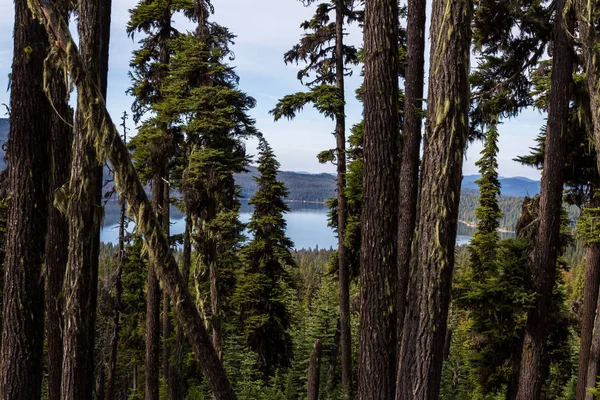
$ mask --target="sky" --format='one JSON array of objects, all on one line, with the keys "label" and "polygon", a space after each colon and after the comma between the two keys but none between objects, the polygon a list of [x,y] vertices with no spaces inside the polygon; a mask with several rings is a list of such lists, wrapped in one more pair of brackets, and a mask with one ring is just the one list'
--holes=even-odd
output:
[{"label": "sky", "polygon": [[[315,6],[305,7],[300,0],[216,0],[213,20],[229,28],[237,36],[233,49],[236,57],[232,62],[240,77],[240,89],[256,99],[258,104],[250,113],[256,120],[257,127],[273,147],[283,170],[315,173],[336,171],[332,164],[320,164],[315,157],[320,151],[335,147],[334,122],[319,114],[310,107],[306,107],[293,121],[281,120],[275,123],[269,112],[281,97],[305,89],[296,78],[297,66],[283,64],[283,54],[297,43],[303,32],[299,24],[312,16]],[[125,29],[129,16],[128,10],[136,6],[137,0],[115,0],[113,4],[112,15],[107,105],[114,120],[118,120],[125,109],[130,113],[132,98],[125,93],[130,85],[128,71],[132,51],[138,47],[139,34],[133,40],[127,36]],[[505,121],[499,128],[500,132],[498,161],[500,176],[522,176],[534,179],[540,179],[540,172],[512,161],[516,156],[527,154],[544,122],[544,116],[534,110],[525,110],[519,117]],[[11,0],[0,0],[0,57],[0,103],[9,104],[8,81],[12,59],[12,33],[14,22],[14,6]],[[348,129],[362,118],[362,107],[354,97],[354,92],[362,80],[357,68],[355,72],[346,82],[346,112]],[[477,174],[476,162],[483,145],[478,142],[470,145],[466,152],[463,175]],[[362,41],[361,32],[355,24],[349,27],[345,43],[360,46]],[[180,17],[175,17],[174,22],[179,31],[192,30],[193,26]],[[247,146],[249,154],[256,154],[255,142],[249,142]],[[4,107],[0,107],[0,117],[6,117]],[[127,123],[133,128],[133,120]]]}]

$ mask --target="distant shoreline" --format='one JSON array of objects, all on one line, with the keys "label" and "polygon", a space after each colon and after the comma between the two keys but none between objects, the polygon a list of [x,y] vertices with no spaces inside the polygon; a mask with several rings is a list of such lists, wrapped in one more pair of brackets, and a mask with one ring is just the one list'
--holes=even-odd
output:
[{"label": "distant shoreline", "polygon": [[[477,224],[468,222],[463,220],[458,220],[458,222],[463,224],[471,228],[477,228]],[[514,234],[517,232],[504,229],[500,228],[496,230],[499,231],[497,232],[504,233]]]}]

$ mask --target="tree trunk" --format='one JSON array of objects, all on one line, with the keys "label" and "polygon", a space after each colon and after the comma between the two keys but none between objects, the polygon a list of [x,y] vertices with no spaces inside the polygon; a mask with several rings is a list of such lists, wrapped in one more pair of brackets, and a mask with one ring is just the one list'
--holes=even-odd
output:
[{"label": "tree trunk", "polygon": [[[404,110],[404,145],[401,156],[399,192],[398,252],[397,343],[401,343],[407,297],[411,251],[416,221],[419,174],[419,159],[421,143],[422,101],[424,91],[424,67],[426,4],[426,0],[410,0],[408,4],[407,45]],[[399,375],[396,380],[402,380]]]},{"label": "tree trunk", "polygon": [[563,173],[569,115],[570,89],[574,62],[573,50],[569,38],[573,33],[574,13],[564,7],[570,7],[565,0],[558,0],[557,5],[556,18],[553,36],[554,50],[550,93],[548,99],[548,118],[543,173],[541,183],[539,222],[534,252],[533,286],[537,296],[534,306],[528,313],[522,352],[517,400],[540,400],[542,385],[545,379],[543,369],[548,331],[547,324],[555,281],[557,259],[559,251],[559,240],[563,185]]},{"label": "tree trunk", "polygon": [[[65,77],[63,71],[57,68],[54,72],[50,90],[52,102],[56,111],[52,113],[50,134],[51,160],[51,179],[48,201],[49,208],[48,215],[48,231],[46,241],[46,298],[47,320],[47,367],[48,371],[47,384],[47,395],[49,400],[60,400],[61,386],[63,347],[63,316],[64,300],[62,294],[63,282],[68,260],[69,228],[68,221],[58,207],[54,205],[55,198],[60,202],[56,195],[59,190],[66,190],[70,175],[71,157],[71,151],[73,139],[73,112],[68,103],[68,93]],[[63,18],[68,18],[68,4],[66,0],[56,2]]]},{"label": "tree trunk", "polygon": [[337,222],[338,244],[338,270],[340,305],[340,339],[342,370],[342,386],[345,399],[350,399],[352,395],[352,363],[350,317],[349,271],[344,240],[346,228],[347,210],[347,202],[345,192],[346,183],[345,114],[344,55],[343,37],[344,33],[344,15],[346,0],[336,0],[336,48],[335,52],[336,66],[336,84],[341,102],[341,107],[336,117],[336,126],[335,130],[336,140],[337,174]]},{"label": "tree trunk", "polygon": [[42,269],[44,258],[47,226],[50,159],[49,147],[52,110],[43,90],[43,63],[49,47],[43,26],[33,19],[25,0],[15,0],[14,49],[13,58],[9,140],[7,145],[9,204],[7,220],[2,332],[2,342],[0,357],[0,400],[38,400],[41,395],[44,330],[44,285],[42,277]]},{"label": "tree trunk", "polygon": [[108,112],[102,94],[89,76],[77,48],[72,39],[65,21],[58,18],[53,2],[49,0],[30,0],[29,5],[44,24],[54,46],[60,48],[62,60],[80,93],[85,114],[90,115],[94,121],[100,121],[100,125],[93,125],[90,132],[103,156],[107,158],[115,168],[115,180],[117,187],[125,196],[134,216],[137,227],[144,236],[148,249],[150,258],[156,266],[156,271],[166,290],[173,299],[179,320],[191,343],[196,356],[200,362],[210,387],[218,400],[235,400],[236,396],[224,370],[223,366],[211,344],[209,336],[191,295],[185,284],[167,240],[160,228],[158,220],[152,209],[143,187],[136,173],[127,149],[120,138],[119,133]]},{"label": "tree trunk", "polygon": [[366,3],[364,37],[365,60],[364,85],[364,119],[365,123],[364,146],[364,165],[361,252],[361,300],[358,392],[360,400],[375,399],[388,400],[393,398],[395,393],[396,341],[396,314],[397,245],[398,187],[397,181],[399,132],[398,109],[398,2],[394,0],[374,0]]},{"label": "tree trunk", "polygon": [[[176,346],[176,362],[175,362],[177,371],[174,377],[174,383],[173,387],[169,389],[170,393],[172,399],[180,399],[185,391],[182,380],[184,363],[185,350],[184,333],[181,324],[177,323]],[[191,261],[191,218],[186,206],[185,226],[183,248],[182,275],[183,277],[185,288],[188,289],[188,282],[190,273]]]},{"label": "tree trunk", "polygon": [[[149,264],[147,288],[146,341],[145,376],[145,400],[158,400],[159,396],[159,378],[160,356],[160,287],[156,272],[157,267],[153,260]],[[155,175],[152,181],[152,207],[157,217],[161,221],[160,225],[164,226],[162,207],[164,200],[164,186],[162,178],[164,174],[160,173]]]},{"label": "tree trunk", "polygon": [[[588,384],[587,380],[587,376],[594,325],[594,321],[597,313],[597,308],[600,280],[600,245],[596,243],[592,243],[586,248],[585,267],[585,273],[583,293],[583,302],[582,323],[580,343],[578,379],[576,398],[582,400],[586,398],[587,389],[595,387],[596,379]],[[592,198],[589,205],[590,209],[600,207],[600,197],[594,196],[595,187],[592,187]]]},{"label": "tree trunk", "polygon": [[[167,383],[169,399],[174,400],[179,400],[177,388],[178,380],[176,379],[177,369],[175,364],[171,362],[172,347],[171,338],[173,328],[171,318],[171,308],[170,297],[165,293],[163,296],[163,316],[162,325],[163,347],[163,375]],[[170,183],[167,181],[164,182],[163,219],[163,224],[166,236],[170,238]]]},{"label": "tree trunk", "polygon": [[[117,364],[118,348],[120,329],[120,313],[123,307],[122,302],[123,287],[122,282],[122,272],[125,259],[125,234],[126,202],[124,198],[121,194],[119,199],[121,208],[120,209],[119,234],[118,249],[119,265],[116,272],[116,277],[115,288],[116,292],[115,297],[115,307],[113,319],[113,334],[111,340],[111,350],[108,369],[106,396],[106,400],[113,400],[115,395],[115,384]],[[126,123],[127,114],[124,111],[123,118],[123,142],[126,143],[126,134],[127,130]]]},{"label": "tree trunk", "polygon": [[[595,0],[575,0],[574,4],[576,8],[579,34],[582,50],[584,68],[590,100],[590,105],[596,149],[600,149],[600,49],[598,45],[600,38],[597,27],[598,16],[600,12],[600,4]],[[598,169],[600,169],[600,152],[596,151]]]},{"label": "tree trunk", "polygon": [[401,345],[398,377],[400,382],[395,399],[425,400],[436,399],[439,395],[453,266],[464,149],[468,130],[469,86],[468,80],[471,32],[472,3],[468,0],[445,0],[433,3],[431,31],[431,45],[430,70],[425,150],[422,174],[422,186],[418,220],[419,224],[415,239],[415,250],[412,259],[416,295],[409,293],[412,303],[408,305]]},{"label": "tree trunk", "polygon": [[319,396],[320,374],[320,370],[322,347],[320,340],[317,340],[314,345],[313,350],[311,353],[309,364],[308,381],[307,400],[318,400]]},{"label": "tree trunk", "polygon": [[[85,113],[81,106],[82,94],[78,92],[78,104],[69,190],[68,214],[69,218],[69,255],[64,287],[65,297],[63,352],[63,370],[61,386],[61,398],[76,399],[91,399],[94,387],[94,347],[98,276],[99,233],[102,213],[101,195],[102,183],[102,172],[93,138],[88,132],[101,123]],[[79,2],[79,21],[78,26],[81,52],[86,69],[97,84],[103,97],[106,95],[108,66],[108,46],[110,23],[110,2],[95,1]]]},{"label": "tree trunk", "polygon": [[[595,388],[597,383],[598,375],[600,371],[600,317],[597,312],[595,319],[591,347],[586,374],[586,385],[590,388]],[[595,396],[588,392],[585,392],[585,400],[594,400]],[[597,305],[597,310],[600,310],[600,304]]]}]

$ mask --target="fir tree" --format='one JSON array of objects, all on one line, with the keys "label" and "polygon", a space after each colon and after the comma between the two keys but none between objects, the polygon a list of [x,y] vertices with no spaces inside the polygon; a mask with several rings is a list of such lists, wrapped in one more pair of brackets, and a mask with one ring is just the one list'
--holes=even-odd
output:
[{"label": "fir tree", "polygon": [[277,178],[279,166],[272,149],[265,140],[261,139],[259,146],[259,175],[255,177],[258,187],[257,191],[249,203],[254,206],[254,211],[248,226],[252,239],[242,250],[241,256],[244,266],[238,276],[237,284],[232,300],[232,305],[236,305],[240,313],[240,319],[247,344],[257,355],[257,367],[266,381],[279,367],[289,367],[291,360],[291,338],[288,331],[290,324],[290,316],[284,300],[285,289],[292,284],[288,269],[297,267],[291,253],[293,243],[285,234],[286,224],[283,214],[290,211],[284,201],[287,196],[287,189]]},{"label": "fir tree", "polygon": [[[286,96],[278,103],[272,112],[277,120],[283,116],[291,119],[307,104],[311,103],[323,114],[335,120],[336,149],[322,152],[319,157],[322,162],[333,161],[337,164],[337,195],[335,201],[337,221],[333,224],[338,234],[337,266],[340,289],[340,341],[342,357],[342,381],[345,398],[351,398],[351,366],[349,292],[350,273],[348,265],[349,261],[345,240],[347,219],[346,176],[345,76],[352,73],[345,65],[357,63],[357,53],[356,48],[343,44],[345,24],[360,19],[361,15],[353,10],[354,0],[334,0],[327,2],[320,2],[312,19],[300,25],[307,32],[299,43],[284,55],[285,64],[304,62],[308,64],[298,72],[297,77],[310,90]],[[307,7],[316,0],[302,0]],[[335,20],[330,22],[330,12],[335,13]]]},{"label": "fir tree", "polygon": [[181,122],[181,127],[187,138],[184,151],[187,155],[187,163],[181,177],[185,203],[194,227],[192,236],[200,255],[200,265],[209,271],[209,280],[211,299],[210,319],[213,330],[213,343],[219,354],[223,350],[222,319],[225,308],[224,300],[230,295],[233,285],[234,269],[238,262],[237,253],[241,243],[243,226],[239,220],[239,197],[233,174],[244,171],[248,159],[242,139],[258,135],[253,120],[247,113],[255,104],[255,100],[238,89],[239,78],[235,72],[224,60],[233,55],[229,47],[235,36],[226,28],[208,19],[212,9],[209,2],[196,1],[194,11],[194,19],[199,22],[195,32],[179,36],[173,43],[174,52],[169,70],[169,75],[164,81],[165,99],[158,104],[159,113],[171,116]]},{"label": "fir tree", "polygon": [[480,193],[479,198],[479,205],[476,211],[476,217],[478,221],[477,230],[473,236],[469,247],[473,272],[475,281],[483,281],[490,272],[490,265],[495,258],[495,253],[499,238],[498,230],[499,226],[499,220],[502,216],[498,203],[498,197],[500,193],[500,184],[497,171],[498,131],[495,121],[490,127],[486,135],[486,143],[481,153],[481,157],[476,163],[482,177],[475,182],[479,185]]}]

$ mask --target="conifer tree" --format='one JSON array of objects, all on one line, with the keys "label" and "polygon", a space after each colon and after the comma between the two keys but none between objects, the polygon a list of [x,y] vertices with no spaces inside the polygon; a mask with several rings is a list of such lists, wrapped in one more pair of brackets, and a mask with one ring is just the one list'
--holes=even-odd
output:
[{"label": "conifer tree", "polygon": [[396,391],[396,399],[431,399],[439,396],[444,344],[446,333],[457,229],[458,209],[463,157],[468,131],[469,84],[468,80],[471,40],[472,1],[466,0],[445,0],[433,3],[431,31],[431,44],[428,104],[423,165],[421,172],[421,196],[418,218],[419,223],[415,241],[415,249],[411,262],[416,273],[408,295],[411,300],[406,313],[402,339],[398,374],[404,378]]},{"label": "conifer tree", "polygon": [[195,32],[179,36],[173,43],[174,52],[168,77],[164,81],[165,98],[157,105],[159,112],[182,121],[181,129],[186,133],[187,163],[182,175],[182,183],[186,206],[193,222],[192,238],[200,255],[201,265],[208,270],[211,299],[210,319],[213,331],[213,343],[218,353],[222,353],[223,341],[221,322],[224,310],[222,302],[231,294],[233,271],[238,262],[236,253],[241,243],[243,226],[239,220],[239,197],[233,174],[243,171],[248,162],[242,139],[258,135],[254,126],[254,120],[246,114],[255,104],[255,100],[238,89],[239,78],[233,68],[223,61],[233,55],[229,47],[234,36],[227,28],[210,21],[208,17],[214,10],[209,2],[197,0],[195,4],[193,18],[199,23]]},{"label": "conifer tree", "polygon": [[[345,24],[359,19],[360,15],[353,11],[354,0],[335,0],[319,3],[312,19],[301,24],[302,28],[308,32],[299,43],[284,55],[284,63],[298,63],[302,61],[308,64],[298,72],[298,78],[310,91],[284,96],[272,111],[276,121],[283,116],[292,119],[307,104],[311,103],[322,113],[335,120],[336,149],[320,153],[320,161],[335,161],[337,168],[337,196],[335,204],[337,219],[335,226],[338,234],[337,265],[340,289],[340,320],[342,364],[342,382],[345,398],[351,397],[351,363],[349,305],[349,271],[347,250],[345,240],[347,217],[347,201],[345,193],[346,179],[345,89],[344,78],[352,72],[345,65],[357,63],[357,54],[356,49],[343,43]],[[330,12],[335,13],[335,22],[330,22]],[[302,1],[307,6],[313,4],[315,0]],[[316,75],[311,78],[311,72]]]},{"label": "conifer tree", "polygon": [[291,366],[291,338],[288,331],[290,324],[290,314],[285,304],[284,297],[285,289],[291,285],[290,268],[297,267],[291,252],[294,243],[285,235],[286,224],[283,213],[289,212],[289,208],[284,201],[287,196],[287,190],[282,182],[277,180],[279,166],[272,149],[265,139],[259,141],[259,152],[258,165],[259,175],[255,177],[258,186],[255,194],[249,203],[255,207],[248,228],[252,239],[241,251],[241,257],[244,267],[240,270],[231,303],[238,309],[243,335],[248,345],[257,355],[256,365],[266,383],[278,368]]},{"label": "conifer tree", "polygon": [[408,4],[408,10],[406,34],[407,40],[406,49],[404,119],[403,132],[404,136],[399,177],[399,210],[398,233],[398,266],[397,343],[401,341],[406,305],[411,251],[416,221],[420,158],[421,138],[423,113],[421,109],[424,89],[426,1],[422,0],[410,0]]},{"label": "conifer tree", "polygon": [[[65,302],[63,344],[63,370],[61,384],[61,397],[66,398],[91,398],[94,385],[94,346],[98,282],[98,263],[100,239],[100,227],[102,212],[101,196],[102,184],[102,160],[91,137],[88,133],[92,124],[100,124],[78,107],[76,115],[76,129],[73,148],[68,207],[69,229],[69,256],[65,281],[65,298],[70,300]],[[110,30],[111,1],[94,0],[78,3],[78,28],[82,55],[87,69],[100,88],[102,96],[106,98],[108,66],[108,53]],[[80,104],[82,94],[78,93]]]},{"label": "conifer tree", "polygon": [[469,246],[471,264],[475,280],[480,281],[486,277],[486,273],[490,272],[490,265],[495,258],[495,253],[499,238],[498,230],[499,226],[499,220],[502,216],[498,203],[498,197],[500,193],[500,184],[497,170],[498,166],[496,157],[498,152],[498,137],[497,122],[492,122],[486,135],[485,145],[481,153],[481,158],[476,162],[481,176],[475,183],[479,185],[479,205],[476,211],[476,217],[478,221],[477,228]]},{"label": "conifer tree", "polygon": [[364,39],[365,64],[364,77],[364,133],[363,152],[364,156],[363,205],[361,219],[361,287],[360,294],[361,304],[358,395],[360,399],[392,399],[395,393],[396,339],[395,291],[397,283],[397,194],[398,187],[396,177],[399,164],[398,73],[398,2],[394,0],[374,0],[366,3]]},{"label": "conifer tree", "polygon": [[[137,124],[150,110],[154,114],[143,121],[138,133],[130,143],[137,170],[144,181],[151,181],[153,207],[159,218],[166,233],[169,225],[169,204],[165,204],[165,190],[169,176],[168,166],[175,150],[176,142],[176,133],[171,119],[159,110],[157,105],[164,100],[163,82],[167,76],[170,59],[173,52],[170,42],[179,34],[172,24],[173,15],[180,11],[189,12],[193,5],[191,1],[153,1],[140,1],[136,7],[130,11],[130,20],[126,30],[132,37],[135,32],[142,32],[146,35],[140,42],[141,48],[135,51],[131,62],[133,83],[130,93],[134,95],[133,116]],[[160,312],[160,289],[157,277],[153,271],[156,267],[151,262],[148,277],[147,329],[146,334],[147,343],[146,366],[146,399],[157,399],[159,390]]]},{"label": "conifer tree", "polygon": [[2,332],[0,358],[0,399],[5,400],[15,399],[36,400],[41,396],[44,331],[44,287],[42,275],[46,238],[48,207],[48,182],[50,166],[49,139],[50,120],[52,111],[43,89],[44,60],[48,50],[48,41],[42,25],[34,19],[26,1],[15,0],[14,48],[11,78],[9,142],[7,149],[9,202],[6,237],[6,256],[4,262],[4,282]]},{"label": "conifer tree", "polygon": [[[48,204],[49,208],[45,266],[46,266],[46,296],[47,324],[46,328],[47,342],[47,395],[49,400],[59,400],[61,394],[60,390],[62,373],[63,343],[63,282],[68,260],[69,230],[69,224],[67,218],[54,203],[56,198],[60,199],[60,194],[66,192],[70,176],[71,158],[71,151],[73,140],[73,111],[68,104],[69,96],[65,73],[59,68],[55,68],[50,90],[51,99],[55,112],[52,113],[52,126],[50,131],[52,167]],[[56,2],[63,18],[67,19],[70,12],[68,1],[62,0]]]},{"label": "conifer tree", "polygon": [[571,4],[567,1],[559,0],[556,4],[556,14],[554,22],[553,41],[554,53],[550,91],[548,97],[548,123],[545,147],[545,156],[541,187],[539,233],[536,238],[534,258],[534,287],[537,297],[534,307],[529,311],[523,346],[523,353],[521,359],[518,400],[536,400],[540,398],[544,380],[543,365],[546,349],[547,333],[546,327],[549,316],[553,289],[555,284],[557,260],[559,253],[560,218],[562,206],[562,192],[564,181],[563,167],[565,162],[568,128],[570,93],[574,63],[574,53],[571,43],[574,21],[574,15]]}]

